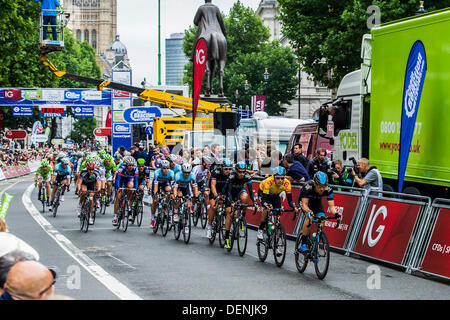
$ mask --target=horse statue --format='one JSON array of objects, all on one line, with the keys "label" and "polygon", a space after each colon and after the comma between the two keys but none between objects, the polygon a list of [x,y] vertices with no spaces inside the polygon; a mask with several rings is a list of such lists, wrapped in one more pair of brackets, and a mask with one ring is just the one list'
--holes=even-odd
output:
[{"label": "horse statue", "polygon": [[211,95],[215,66],[218,65],[219,85],[218,97],[223,97],[223,82],[224,70],[226,61],[227,49],[226,32],[224,22],[221,14],[219,8],[211,3],[211,0],[205,0],[205,4],[199,7],[194,19],[194,23],[198,28],[194,40],[194,48],[199,38],[204,38],[207,44],[208,50],[208,57],[205,69],[206,77],[205,96],[208,97]]}]

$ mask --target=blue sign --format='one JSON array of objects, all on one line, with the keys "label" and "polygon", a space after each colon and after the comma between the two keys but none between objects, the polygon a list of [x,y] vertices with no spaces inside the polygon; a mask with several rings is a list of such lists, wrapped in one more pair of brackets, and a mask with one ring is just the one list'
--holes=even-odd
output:
[{"label": "blue sign", "polygon": [[403,92],[402,108],[401,127],[398,172],[398,184],[399,192],[402,192],[404,179],[406,172],[407,164],[411,146],[412,139],[414,132],[417,115],[421,96],[427,69],[426,55],[424,46],[421,41],[416,41],[411,49],[408,60],[405,75],[404,94]]},{"label": "blue sign", "polygon": [[12,116],[16,117],[20,116],[25,117],[32,117],[33,115],[33,107],[31,106],[14,106]]},{"label": "blue sign", "polygon": [[75,141],[68,139],[63,142],[68,145],[72,145],[75,143],[73,142]]},{"label": "blue sign", "polygon": [[74,108],[73,106],[74,117],[93,117],[94,115],[94,106],[75,106]]},{"label": "blue sign", "polygon": [[161,117],[162,114],[160,109],[157,107],[140,107],[136,108],[129,108],[124,111],[124,120],[129,123],[145,123],[152,122],[154,117]]},{"label": "blue sign", "polygon": [[127,123],[114,123],[113,128],[113,133],[118,134],[131,134],[131,125]]},{"label": "blue sign", "polygon": [[151,126],[147,126],[145,129],[145,133],[148,135],[153,135],[153,127]]},{"label": "blue sign", "polygon": [[28,106],[52,104],[57,104],[73,106],[111,106],[111,91],[107,90],[99,91],[92,89],[16,89],[0,89],[0,105],[15,106]]}]

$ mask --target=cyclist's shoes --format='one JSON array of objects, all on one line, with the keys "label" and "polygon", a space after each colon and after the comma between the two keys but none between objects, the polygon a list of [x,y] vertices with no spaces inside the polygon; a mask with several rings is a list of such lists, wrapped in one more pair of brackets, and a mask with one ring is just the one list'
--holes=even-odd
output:
[{"label": "cyclist's shoes", "polygon": [[173,221],[174,223],[178,223],[179,221],[179,215],[177,214],[173,214]]},{"label": "cyclist's shoes", "polygon": [[278,257],[283,255],[283,248],[281,247],[277,247],[276,252],[276,254]]},{"label": "cyclist's shoes", "polygon": [[113,226],[117,226],[118,224],[118,215],[115,214],[112,221],[113,225]]},{"label": "cyclist's shoes", "polygon": [[187,225],[184,229],[184,233],[187,234],[189,234],[189,228]]},{"label": "cyclist's shoes", "polygon": [[131,215],[129,217],[129,223],[130,221],[133,225],[134,221],[134,217],[135,216]]},{"label": "cyclist's shoes", "polygon": [[89,225],[93,225],[94,224],[94,220],[93,217],[90,217],[89,220]]},{"label": "cyclist's shoes", "polygon": [[60,202],[64,202],[65,200],[63,195],[61,195],[60,200]]},{"label": "cyclist's shoes", "polygon": [[230,243],[230,239],[225,239],[225,243],[224,248],[226,249],[230,249],[231,247]]},{"label": "cyclist's shoes", "polygon": [[96,200],[96,207],[99,208],[100,208],[100,204],[99,200]]},{"label": "cyclist's shoes", "polygon": [[151,228],[154,228],[155,226],[155,221],[153,218],[151,221]]},{"label": "cyclist's shoes", "polygon": [[263,230],[259,229],[257,233],[257,240],[263,240],[264,236],[263,238]]},{"label": "cyclist's shoes", "polygon": [[302,244],[300,248],[300,252],[303,253],[305,253],[309,251],[309,248],[307,244]]},{"label": "cyclist's shoes", "polygon": [[209,225],[207,228],[207,232],[206,237],[209,239],[213,238],[212,237],[212,229]]}]

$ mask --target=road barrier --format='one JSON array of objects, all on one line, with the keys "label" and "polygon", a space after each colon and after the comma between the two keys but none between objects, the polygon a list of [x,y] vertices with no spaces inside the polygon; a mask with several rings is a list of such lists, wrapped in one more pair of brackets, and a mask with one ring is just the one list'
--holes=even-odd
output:
[{"label": "road barrier", "polygon": [[37,170],[40,164],[40,161],[29,161],[26,163],[20,164],[12,166],[2,165],[0,169],[0,181],[3,180],[17,177],[22,176],[28,174]]},{"label": "road barrier", "polygon": [[433,202],[428,211],[427,217],[422,224],[419,234],[419,240],[412,254],[410,261],[410,266],[407,272],[416,271],[448,279],[450,279],[450,233],[448,232],[450,228],[450,199],[437,198]]}]

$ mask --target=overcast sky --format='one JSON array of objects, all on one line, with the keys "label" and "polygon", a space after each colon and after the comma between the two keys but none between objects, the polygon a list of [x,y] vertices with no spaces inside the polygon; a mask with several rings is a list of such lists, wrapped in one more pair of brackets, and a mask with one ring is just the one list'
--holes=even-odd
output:
[{"label": "overcast sky", "polygon": [[[140,86],[141,81],[146,77],[147,85],[157,85],[158,77],[158,0],[118,0],[117,28],[120,39],[127,48],[130,61],[133,72],[133,85]],[[165,85],[165,39],[170,38],[170,34],[183,32],[192,25],[195,14],[199,6],[204,4],[204,0],[161,0],[161,84]],[[236,0],[212,0],[212,3],[218,6],[222,13],[228,15],[230,9]],[[244,6],[250,7],[256,10],[261,0],[241,0]]]}]

